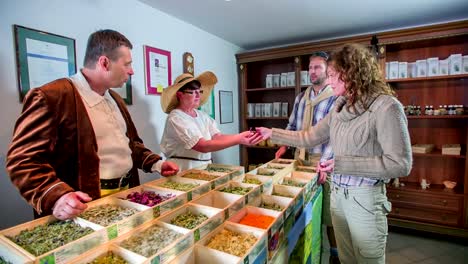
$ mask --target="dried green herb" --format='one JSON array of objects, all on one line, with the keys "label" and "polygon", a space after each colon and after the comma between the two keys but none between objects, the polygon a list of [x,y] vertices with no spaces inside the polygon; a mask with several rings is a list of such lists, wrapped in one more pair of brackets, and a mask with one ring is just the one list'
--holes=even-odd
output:
[{"label": "dried green herb", "polygon": [[275,171],[267,170],[269,169],[259,168],[257,171],[257,175],[271,176],[275,175]]},{"label": "dried green herb", "polygon": [[137,233],[121,243],[120,246],[146,257],[149,257],[155,254],[182,236],[183,235],[172,230],[158,226],[153,226],[140,233]]},{"label": "dried green herb", "polygon": [[13,263],[6,260],[1,256],[0,257],[0,264],[11,264]]},{"label": "dried green herb", "polygon": [[233,194],[244,195],[248,193],[252,188],[253,187],[225,187],[219,190],[222,192],[231,193]]},{"label": "dried green herb", "polygon": [[285,197],[294,198],[294,194],[289,194],[283,193],[273,192],[272,195],[276,196],[280,196]]},{"label": "dried green herb", "polygon": [[245,178],[243,181],[243,183],[254,184],[256,184],[259,185],[263,183],[259,180],[254,178]]},{"label": "dried green herb", "polygon": [[282,183],[280,184],[283,185],[297,187],[303,187],[307,184],[305,183],[296,181],[289,179],[283,179]]},{"label": "dried green herb", "polygon": [[198,186],[199,186],[199,184],[191,183],[181,183],[173,181],[168,181],[164,183],[161,186],[166,188],[178,190],[183,191],[188,191]]},{"label": "dried green herb", "polygon": [[238,233],[225,229],[222,230],[222,231],[211,238],[206,247],[208,247],[225,252],[229,254],[234,255],[240,257],[246,254],[251,247],[257,242],[257,238],[253,234]]},{"label": "dried green herb", "polygon": [[314,168],[296,168],[295,171],[304,172],[312,173],[316,173],[316,169]]},{"label": "dried green herb", "polygon": [[171,225],[172,224],[189,229],[192,229],[196,227],[206,220],[208,219],[208,217],[202,214],[193,214],[193,213],[189,211],[187,212],[179,215],[173,219],[171,221]]},{"label": "dried green herb", "polygon": [[212,175],[208,174],[196,173],[189,173],[182,176],[184,178],[189,178],[194,179],[207,181],[211,181],[219,177]]},{"label": "dried green herb", "polygon": [[274,210],[278,211],[282,211],[283,208],[279,205],[275,203],[268,203],[262,202],[261,206],[260,207],[262,208]]},{"label": "dried green herb", "polygon": [[267,164],[267,167],[265,168],[272,169],[277,169],[281,170],[285,168],[283,167],[278,165],[274,166],[276,165]]},{"label": "dried green herb", "polygon": [[208,164],[207,168],[205,168],[206,171],[211,172],[229,172],[233,170],[229,168],[227,168],[217,167],[209,165]]},{"label": "dried green herb", "polygon": [[82,227],[72,221],[57,221],[52,223],[48,223],[44,225],[37,226],[30,230],[24,230],[14,237],[7,237],[18,245],[22,247],[33,255],[38,256],[85,236],[92,233],[93,229],[86,227]]},{"label": "dried green herb", "polygon": [[101,205],[90,208],[78,216],[80,217],[94,223],[98,224],[102,226],[108,226],[114,223],[124,219],[138,212],[138,210],[131,208],[127,208],[115,205],[111,205],[107,204],[108,205]]},{"label": "dried green herb", "polygon": [[126,264],[128,263],[125,259],[118,255],[113,253],[114,252],[110,251],[106,253],[106,254],[99,257],[88,263],[89,264]]}]

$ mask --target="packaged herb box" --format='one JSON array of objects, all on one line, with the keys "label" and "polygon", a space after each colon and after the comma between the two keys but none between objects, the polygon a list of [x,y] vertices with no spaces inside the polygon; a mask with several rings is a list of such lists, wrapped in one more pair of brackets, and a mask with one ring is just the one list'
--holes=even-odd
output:
[{"label": "packaged herb box", "polygon": [[183,178],[178,176],[173,176],[171,177],[166,177],[150,182],[145,185],[150,186],[155,186],[161,188],[173,190],[173,189],[185,192],[186,198],[188,202],[195,198],[211,190],[210,182],[192,179]]},{"label": "packaged herb box", "polygon": [[242,183],[248,183],[245,181],[249,181],[253,180],[261,182],[260,187],[260,192],[265,193],[271,193],[273,182],[273,178],[268,176],[264,176],[252,174],[245,174],[242,180]]},{"label": "packaged herb box", "polygon": [[[225,223],[209,234],[197,244],[198,248],[197,254],[211,256],[215,255],[224,259],[224,263],[262,263],[266,262],[267,256],[267,240],[266,233],[260,229],[250,227],[228,222]],[[231,240],[233,241],[229,243],[225,242]]]},{"label": "packaged herb box", "polygon": [[[108,241],[107,240],[105,229],[97,225],[78,219],[63,221],[58,220],[52,216],[48,216],[4,230],[0,232],[2,242],[0,244],[0,252],[9,252],[4,257],[17,263],[16,260],[26,258],[31,260],[35,263],[65,263],[77,256]],[[28,245],[35,252],[31,252],[14,242],[10,238],[21,236],[33,237],[33,233],[38,234],[42,239],[32,238]],[[89,235],[82,231],[81,236],[68,227],[75,224],[80,230],[91,229]],[[54,243],[58,238],[62,241],[58,246]],[[52,238],[48,238],[47,234],[52,235]],[[26,259],[25,263],[30,262]],[[72,230],[72,234],[68,233]],[[55,241],[50,240],[55,238]]]},{"label": "packaged herb box", "polygon": [[220,209],[203,206],[193,204],[189,204],[184,206],[177,209],[163,217],[159,218],[159,221],[184,228],[193,231],[194,235],[194,242],[198,241],[220,225],[221,225],[224,220],[224,212]]},{"label": "packaged herb box", "polygon": [[146,258],[132,252],[123,249],[119,247],[115,244],[109,242],[93,249],[81,255],[68,263],[73,264],[119,264],[123,263],[134,264],[139,264],[145,262]]},{"label": "packaged herb box", "polygon": [[233,214],[243,208],[245,204],[245,200],[243,196],[222,192],[215,191],[211,191],[190,202],[190,204],[206,206],[221,209],[224,213],[224,219],[229,218]]},{"label": "packaged herb box", "polygon": [[[153,219],[166,214],[173,209],[181,206],[187,202],[186,193],[181,191],[164,189],[164,188],[153,187],[145,185],[134,187],[134,188],[116,193],[112,197],[124,200],[128,200],[128,196],[133,193],[146,193],[151,192],[157,195],[162,198],[172,197],[160,202],[155,205],[151,206],[153,213]],[[157,199],[153,199],[153,201],[158,201]],[[135,201],[130,200],[131,203]]]},{"label": "packaged herb box", "polygon": [[174,259],[178,255],[193,245],[193,232],[183,228],[162,222],[161,222],[156,219],[142,225],[119,238],[115,240],[115,244],[119,247],[132,252],[145,258],[145,263],[166,263]]},{"label": "packaged herb box", "polygon": [[88,203],[88,208],[81,214],[78,217],[87,221],[97,224],[106,228],[109,241],[123,234],[140,225],[153,219],[153,212],[151,208],[135,203],[113,197],[105,197],[92,202]]},{"label": "packaged herb box", "polygon": [[237,195],[241,195],[245,197],[245,204],[248,204],[250,200],[251,200],[259,196],[261,192],[260,187],[259,185],[242,183],[235,181],[231,181],[227,183],[227,184],[219,186],[216,190],[217,191],[235,194]]},{"label": "packaged herb box", "polygon": [[283,221],[283,213],[280,211],[276,211],[249,206],[246,206],[241,210],[231,217],[228,221],[231,222],[249,226],[266,230],[267,231],[269,259],[276,252],[279,247],[280,243],[284,240]]},{"label": "packaged herb box", "polygon": [[222,176],[228,176],[229,180],[232,180],[244,174],[245,170],[244,171],[244,167],[240,166],[227,165],[223,164],[207,164],[200,167],[198,167],[195,169],[205,171],[211,174]]}]

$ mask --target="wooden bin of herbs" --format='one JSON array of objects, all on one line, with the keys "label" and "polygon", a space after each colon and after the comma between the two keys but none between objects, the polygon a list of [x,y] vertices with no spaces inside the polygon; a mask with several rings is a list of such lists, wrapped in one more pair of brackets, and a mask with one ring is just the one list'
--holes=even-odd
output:
[{"label": "wooden bin of herbs", "polygon": [[223,224],[198,242],[195,246],[196,254],[203,256],[215,256],[212,261],[206,262],[212,264],[220,263],[232,264],[255,263],[264,263],[267,258],[267,235],[265,230],[260,229],[234,223],[230,222],[224,222]]},{"label": "wooden bin of herbs", "polygon": [[318,177],[317,173],[313,173],[300,171],[294,171],[290,173],[289,178],[290,178],[296,181],[306,182],[305,191],[306,192],[305,197],[304,204],[306,204],[311,201],[314,195],[314,194],[318,187],[317,180],[318,182]]},{"label": "wooden bin of herbs", "polygon": [[216,228],[224,222],[224,212],[220,209],[199,205],[191,204],[187,204],[158,219],[159,221],[180,227],[187,229],[189,231],[193,231],[194,235],[194,243],[198,241]]},{"label": "wooden bin of herbs", "polygon": [[295,202],[293,198],[263,194],[257,198],[249,205],[253,206],[266,209],[278,211],[282,212],[283,218],[283,222],[294,212],[294,208]]},{"label": "wooden bin of herbs", "polygon": [[154,187],[146,185],[142,185],[123,191],[119,192],[111,196],[113,197],[135,203],[145,206],[149,208],[153,211],[153,219],[168,213],[172,210],[185,204],[187,201],[186,193],[181,191],[174,190],[170,190],[162,188]]},{"label": "wooden bin of herbs", "polygon": [[188,204],[201,205],[216,208],[223,210],[224,220],[226,220],[232,215],[243,208],[245,205],[245,199],[243,196],[224,192],[215,191],[211,191],[192,201]]},{"label": "wooden bin of herbs", "polygon": [[257,197],[261,195],[260,186],[258,186],[260,185],[243,183],[235,181],[229,181],[229,182],[216,188],[215,191],[229,193],[243,196],[245,200],[245,205],[249,204],[249,202]]},{"label": "wooden bin of herbs", "polygon": [[285,177],[277,183],[279,184],[277,185],[281,185],[294,187],[301,188],[303,189],[303,205],[306,205],[312,198],[313,181],[305,178],[300,177],[296,177],[298,176],[292,172],[289,176],[291,177]]},{"label": "wooden bin of herbs", "polygon": [[0,247],[1,257],[13,263],[65,263],[83,253],[108,241],[106,230],[101,226],[78,219],[63,221],[59,220],[52,216],[47,216],[13,227],[0,231]]},{"label": "wooden bin of herbs", "polygon": [[246,206],[241,210],[230,218],[228,221],[239,224],[257,228],[264,230],[267,234],[268,244],[268,258],[270,259],[276,252],[284,239],[283,222],[283,212],[281,211],[273,210],[250,206]]},{"label": "wooden bin of herbs", "polygon": [[261,193],[271,193],[273,184],[273,178],[268,176],[264,176],[252,174],[244,174],[242,179],[241,180],[242,183],[253,184],[259,185]]},{"label": "wooden bin of herbs", "polygon": [[137,255],[140,259],[144,259],[144,263],[167,263],[192,246],[194,241],[193,235],[193,231],[173,225],[162,222],[157,219],[154,219],[136,228],[130,232],[112,241],[111,243],[120,248],[125,252],[131,252]]},{"label": "wooden bin of herbs", "polygon": [[188,202],[210,191],[211,190],[211,186],[209,181],[205,181],[186,178],[184,178],[177,176],[173,176],[169,177],[165,177],[154,181],[149,182],[144,185],[149,186],[153,186],[155,187],[185,192],[186,198]]},{"label": "wooden bin of herbs", "polygon": [[171,264],[222,264],[226,263],[224,258],[224,254],[219,254],[217,250],[207,250],[197,243],[182,253],[173,260],[168,263]]},{"label": "wooden bin of herbs", "polygon": [[96,224],[105,228],[107,232],[108,239],[111,240],[128,232],[138,226],[153,219],[153,213],[152,209],[146,206],[113,197],[105,197],[88,203],[88,208],[82,213],[78,217],[88,222]]},{"label": "wooden bin of herbs", "polygon": [[220,164],[207,164],[202,166],[195,168],[196,169],[205,171],[211,174],[213,174],[221,176],[228,175],[229,179],[229,180],[233,180],[237,178],[245,173],[245,170],[243,166],[239,166]]},{"label": "wooden bin of herbs", "polygon": [[230,180],[229,175],[228,173],[213,173],[203,170],[194,169],[190,169],[182,172],[177,175],[178,176],[182,178],[200,180],[205,181],[209,181],[210,183],[211,189],[215,189],[217,187],[226,183]]},{"label": "wooden bin of herbs", "polygon": [[289,186],[277,184],[274,184],[272,193],[269,195],[284,197],[293,199],[293,212],[288,216],[284,222],[284,228],[285,234],[286,236],[294,224],[297,217],[299,217],[304,205],[303,192],[303,188]]},{"label": "wooden bin of herbs", "polygon": [[119,247],[116,244],[108,242],[89,251],[72,260],[67,263],[74,264],[111,264],[140,264],[145,262],[146,258],[134,253]]}]

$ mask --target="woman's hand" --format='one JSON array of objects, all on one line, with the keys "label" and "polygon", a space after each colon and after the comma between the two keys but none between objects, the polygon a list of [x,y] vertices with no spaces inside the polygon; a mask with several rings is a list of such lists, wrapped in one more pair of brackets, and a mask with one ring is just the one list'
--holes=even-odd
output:
[{"label": "woman's hand", "polygon": [[334,159],[333,159],[322,162],[318,162],[317,165],[318,182],[319,184],[323,184],[326,181],[328,174],[333,172],[334,164]]},{"label": "woman's hand", "polygon": [[269,139],[271,137],[272,133],[272,129],[267,128],[263,127],[257,127],[256,130],[257,133],[261,135],[263,140]]},{"label": "woman's hand", "polygon": [[254,131],[246,131],[239,133],[240,139],[239,145],[240,144],[246,145],[250,146],[255,145],[261,141],[263,140],[262,136]]}]

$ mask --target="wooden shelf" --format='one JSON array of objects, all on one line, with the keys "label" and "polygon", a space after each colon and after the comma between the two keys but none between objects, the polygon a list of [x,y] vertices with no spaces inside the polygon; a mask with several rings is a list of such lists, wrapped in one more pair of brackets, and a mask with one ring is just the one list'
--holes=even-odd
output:
[{"label": "wooden shelf", "polygon": [[459,196],[463,196],[463,191],[462,187],[459,182],[458,185],[453,189],[446,189],[444,185],[442,184],[430,184],[429,188],[424,190],[421,188],[420,183],[410,182],[402,182],[406,185],[405,186],[396,188],[390,184],[387,184],[387,190],[392,191],[390,190],[401,191],[406,191],[417,192],[423,194],[449,195]]},{"label": "wooden shelf", "polygon": [[387,84],[388,83],[405,82],[424,81],[436,80],[453,79],[459,79],[468,78],[468,74],[459,74],[455,75],[445,75],[441,76],[423,77],[410,78],[390,79],[386,79]]},{"label": "wooden shelf", "polygon": [[464,119],[468,118],[468,115],[418,115],[411,115],[406,117],[409,119]]},{"label": "wooden shelf", "polygon": [[249,117],[245,119],[249,120],[287,120],[290,118],[288,117]]},{"label": "wooden shelf", "polygon": [[254,88],[244,90],[247,92],[254,92],[271,91],[280,91],[289,90],[293,90],[296,88],[293,86],[291,87],[281,87],[263,88]]},{"label": "wooden shelf", "polygon": [[434,157],[449,158],[453,158],[464,159],[467,157],[464,155],[450,155],[442,154],[442,152],[440,149],[436,149],[429,153],[413,153],[413,156],[418,157]]}]

